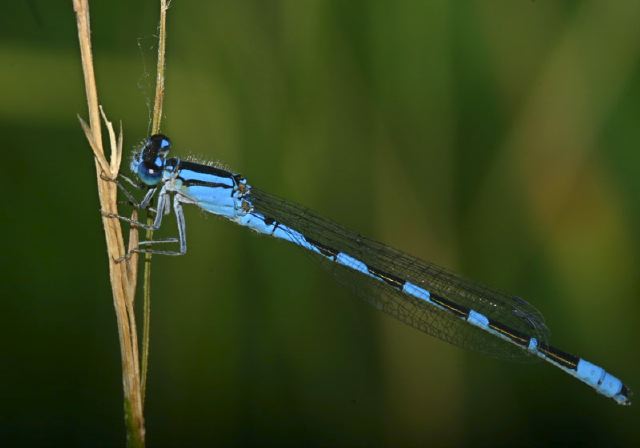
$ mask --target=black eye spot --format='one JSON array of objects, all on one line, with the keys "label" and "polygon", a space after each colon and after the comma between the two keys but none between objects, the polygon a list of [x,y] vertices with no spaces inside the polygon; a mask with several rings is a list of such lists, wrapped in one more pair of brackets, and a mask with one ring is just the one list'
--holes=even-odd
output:
[{"label": "black eye spot", "polygon": [[163,150],[168,151],[171,145],[171,141],[166,135],[160,134],[154,134],[148,138],[146,146],[155,146],[159,150]]},{"label": "black eye spot", "polygon": [[171,144],[169,138],[162,134],[155,134],[146,139],[142,152],[142,159],[146,167],[150,169],[153,167],[159,168],[162,164],[162,160],[157,159],[164,159],[169,151]]}]

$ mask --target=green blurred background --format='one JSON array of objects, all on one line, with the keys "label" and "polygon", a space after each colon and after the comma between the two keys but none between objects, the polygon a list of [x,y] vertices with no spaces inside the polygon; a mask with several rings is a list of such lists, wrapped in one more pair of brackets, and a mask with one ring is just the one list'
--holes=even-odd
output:
[{"label": "green blurred background", "polygon": [[[633,387],[640,388],[639,326],[640,268],[640,1],[556,1],[227,0],[200,2],[174,0],[170,9],[164,132],[172,137],[176,154],[223,161],[261,188],[306,205],[335,220],[417,256],[526,298],[544,312],[557,346],[600,364]],[[355,299],[298,250],[190,209],[187,213],[190,247],[185,258],[154,258],[151,366],[147,405],[148,446],[626,446],[640,442],[640,404],[622,408],[551,366],[508,363],[457,349],[396,322]],[[122,446],[124,438],[119,350],[91,155],[75,115],[87,115],[71,1],[4,2],[0,16],[0,104],[5,194],[2,207],[0,413],[0,446]],[[100,99],[111,119],[123,121],[128,152],[147,134],[152,89],[158,7],[155,1],[122,1],[92,2],[93,41]]]}]

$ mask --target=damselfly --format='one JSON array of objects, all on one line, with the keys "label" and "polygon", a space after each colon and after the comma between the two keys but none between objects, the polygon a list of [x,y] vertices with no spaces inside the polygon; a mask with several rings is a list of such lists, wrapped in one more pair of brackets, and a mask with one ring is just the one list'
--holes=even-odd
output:
[{"label": "damselfly", "polygon": [[[520,298],[500,293],[464,279],[436,265],[422,261],[351,231],[302,207],[252,187],[243,176],[215,166],[167,157],[171,144],[166,136],[158,134],[147,138],[140,152],[134,154],[130,168],[148,191],[139,206],[145,209],[157,195],[156,217],[152,226],[133,224],[159,230],[164,215],[171,212],[171,203],[177,220],[178,238],[140,242],[140,247],[135,251],[171,255],[184,255],[187,249],[183,204],[193,204],[205,211],[220,216],[257,232],[287,241],[306,250],[333,272],[341,282],[351,286],[358,295],[377,308],[413,327],[455,345],[503,357],[542,359],[585,383],[600,393],[624,405],[630,404],[630,391],[620,380],[600,367],[579,357],[563,352],[547,343],[548,332],[542,316],[533,306]],[[152,244],[178,242],[178,251],[156,250]]]}]

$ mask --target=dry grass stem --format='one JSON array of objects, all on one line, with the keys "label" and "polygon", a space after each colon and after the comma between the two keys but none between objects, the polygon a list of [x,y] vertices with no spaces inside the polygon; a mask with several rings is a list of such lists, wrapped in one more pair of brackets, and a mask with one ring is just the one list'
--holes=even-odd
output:
[{"label": "dry grass stem", "polygon": [[159,40],[158,45],[158,51],[156,77],[156,86],[154,104],[152,123],[152,134],[158,133],[160,129],[160,125],[162,117],[164,94],[165,79],[164,75],[165,69],[166,32],[166,14],[170,4],[165,0],[160,0]]},{"label": "dry grass stem", "polygon": [[[170,4],[165,0],[160,0],[159,38],[157,62],[156,84],[153,115],[152,122],[152,134],[159,133],[163,109],[164,91],[165,75],[166,25],[166,13]],[[151,266],[152,254],[146,253],[144,258],[143,297],[143,316],[142,357],[141,392],[143,404],[146,396],[146,386],[148,374],[149,345],[150,337],[151,288]],[[147,240],[153,239],[153,230],[147,230],[145,236]],[[152,222],[152,217],[148,215],[146,223],[150,225]]]},{"label": "dry grass stem", "polygon": [[[140,382],[138,345],[133,305],[135,286],[137,259],[135,255],[129,260],[120,263],[116,261],[126,254],[122,229],[119,220],[103,216],[102,220],[105,236],[109,267],[109,273],[116,316],[121,354],[125,417],[127,432],[127,442],[130,447],[143,447],[145,443],[145,431]],[[99,106],[92,53],[89,9],[88,0],[74,0],[73,5],[76,16],[82,64],[89,115],[89,124],[80,119],[81,124],[95,157],[96,178],[101,209],[104,213],[117,215],[117,186],[112,180],[117,178],[122,156],[123,133],[121,128],[117,139],[113,126]],[[103,144],[100,117],[101,113],[109,135],[110,149],[110,163],[106,159]],[[134,227],[130,233],[130,247],[138,241],[137,231]]]},{"label": "dry grass stem", "polygon": [[[76,16],[82,64],[89,115],[89,123],[78,116],[82,128],[94,154],[100,207],[104,214],[102,219],[109,263],[109,272],[121,350],[125,419],[128,447],[141,447],[145,446],[145,431],[143,407],[148,367],[150,308],[150,255],[145,256],[145,273],[143,335],[141,364],[138,349],[138,340],[134,304],[137,279],[138,254],[134,253],[124,262],[118,262],[139,245],[139,234],[137,228],[131,227],[129,234],[129,243],[126,250],[120,221],[111,217],[117,215],[117,186],[113,180],[117,179],[123,155],[123,140],[122,123],[117,134],[99,103],[93,64],[88,0],[72,0]],[[161,0],[158,57],[155,99],[152,125],[153,133],[159,132],[164,94],[165,43],[166,39],[166,13],[169,7],[167,0]],[[107,130],[111,159],[106,159],[102,136],[102,123]],[[131,219],[137,222],[138,216],[134,209]],[[152,239],[152,232],[147,232],[147,238]]]}]

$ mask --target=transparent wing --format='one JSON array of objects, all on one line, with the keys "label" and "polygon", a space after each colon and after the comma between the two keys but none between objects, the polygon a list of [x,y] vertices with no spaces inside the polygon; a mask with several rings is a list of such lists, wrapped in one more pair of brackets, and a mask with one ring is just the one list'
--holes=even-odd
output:
[{"label": "transparent wing", "polygon": [[[529,336],[536,337],[541,344],[548,341],[548,331],[541,313],[525,300],[496,291],[465,279],[434,264],[425,262],[380,243],[362,236],[316,214],[308,209],[252,187],[250,198],[255,210],[323,245],[350,255],[373,267],[415,284],[428,291],[483,314],[490,319],[504,324]],[[346,285],[357,295],[373,306],[417,329],[452,344],[498,357],[532,361],[537,359],[515,346],[491,335],[442,310],[391,287],[385,283],[344,267],[324,257],[313,254],[314,258],[331,271],[339,282]]]}]

